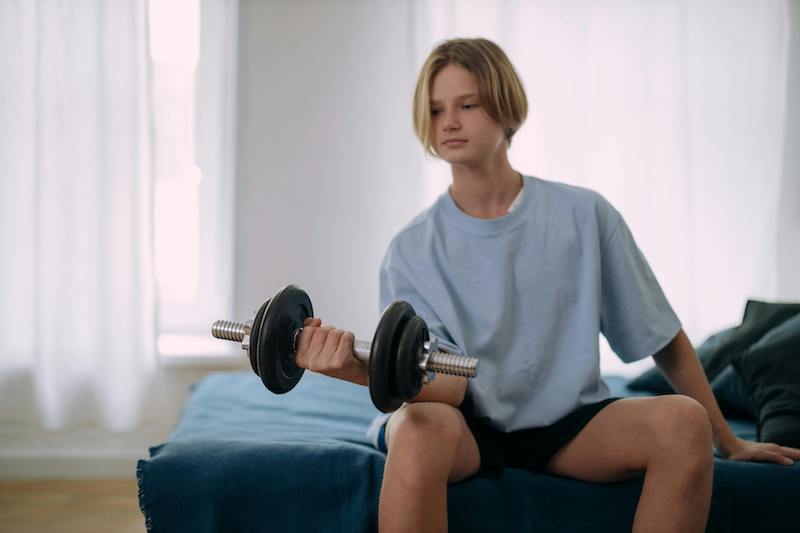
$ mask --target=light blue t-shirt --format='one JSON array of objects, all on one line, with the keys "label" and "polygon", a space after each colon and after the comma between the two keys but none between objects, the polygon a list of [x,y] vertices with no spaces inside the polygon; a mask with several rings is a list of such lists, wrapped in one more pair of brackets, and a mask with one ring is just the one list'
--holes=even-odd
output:
[{"label": "light blue t-shirt", "polygon": [[653,355],[675,337],[681,325],[619,212],[599,194],[587,189],[525,176],[518,205],[504,217],[480,220],[459,210],[448,191],[440,196],[433,205],[418,215],[391,241],[380,269],[380,309],[398,299],[408,301],[425,321],[444,349],[479,357],[479,376],[469,382],[468,391],[474,403],[476,416],[487,417],[497,430],[506,432],[549,425],[583,405],[608,399],[610,390],[600,375],[599,334],[603,334],[616,354],[627,363]]}]

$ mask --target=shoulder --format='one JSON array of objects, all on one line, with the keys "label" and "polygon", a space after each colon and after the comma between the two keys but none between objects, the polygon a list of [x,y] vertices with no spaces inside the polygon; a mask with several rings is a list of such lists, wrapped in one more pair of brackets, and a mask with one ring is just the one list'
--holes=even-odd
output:
[{"label": "shoulder", "polygon": [[530,178],[535,188],[535,193],[539,195],[550,208],[557,210],[562,214],[568,214],[576,218],[594,218],[600,227],[605,228],[607,232],[611,231],[616,224],[620,215],[610,202],[599,192],[585,187],[537,178]]},{"label": "shoulder", "polygon": [[555,200],[578,205],[588,205],[593,206],[603,204],[609,204],[603,195],[596,191],[586,187],[548,180],[540,178],[531,177],[530,179],[536,188],[536,192],[546,197],[550,200]]},{"label": "shoulder", "polygon": [[402,263],[411,258],[415,252],[422,250],[426,241],[432,233],[431,228],[437,224],[436,220],[439,202],[438,201],[433,204],[416,215],[398,231],[398,232],[390,241],[384,259],[384,266],[390,266],[396,268]]}]

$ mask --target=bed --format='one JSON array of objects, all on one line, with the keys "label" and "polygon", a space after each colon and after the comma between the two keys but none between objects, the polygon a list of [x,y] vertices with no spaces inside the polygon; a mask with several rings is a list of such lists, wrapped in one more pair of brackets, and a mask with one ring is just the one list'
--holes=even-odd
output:
[{"label": "bed", "polygon": [[[166,442],[150,449],[150,457],[139,461],[137,469],[140,505],[149,532],[267,531],[290,532],[372,532],[377,530],[377,511],[385,456],[373,448],[365,432],[376,412],[366,388],[307,372],[295,390],[282,396],[268,393],[257,376],[244,372],[212,372],[195,385],[178,424]],[[499,479],[473,479],[448,487],[448,511],[450,531],[476,532],[491,531],[539,532],[544,531],[630,531],[643,478],[612,484],[595,484],[508,468]],[[800,486],[800,466],[734,462],[715,457],[714,486],[708,531],[800,531],[796,507]],[[615,396],[643,396],[649,393],[630,390],[624,377],[605,377]],[[752,420],[729,418],[736,434],[752,440],[756,434],[756,425]]]}]

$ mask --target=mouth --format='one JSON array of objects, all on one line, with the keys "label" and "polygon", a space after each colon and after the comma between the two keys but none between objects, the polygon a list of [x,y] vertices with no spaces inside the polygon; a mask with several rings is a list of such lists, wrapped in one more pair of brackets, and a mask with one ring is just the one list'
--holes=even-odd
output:
[{"label": "mouth", "polygon": [[451,140],[444,141],[442,144],[449,147],[455,147],[462,146],[467,143],[467,140],[461,139],[449,139]]}]

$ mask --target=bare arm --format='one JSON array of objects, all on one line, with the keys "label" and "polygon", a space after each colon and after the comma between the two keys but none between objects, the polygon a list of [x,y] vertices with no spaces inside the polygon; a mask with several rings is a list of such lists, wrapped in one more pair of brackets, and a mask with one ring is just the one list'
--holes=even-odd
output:
[{"label": "bare arm", "polygon": [[681,329],[674,339],[653,357],[657,366],[676,391],[691,397],[703,405],[708,413],[710,419],[714,437],[714,443],[717,448],[724,452],[734,444],[736,438],[723,416],[698,358],[685,332]]},{"label": "bare arm", "polygon": [[337,329],[332,326],[322,326],[321,318],[307,318],[304,322],[304,327],[297,342],[296,364],[300,367],[309,370],[364,386],[368,385],[368,371],[366,366],[352,355],[355,338],[352,332]]},{"label": "bare arm", "polygon": [[421,391],[416,397],[409,401],[409,403],[420,402],[436,402],[445,403],[456,407],[460,406],[464,398],[467,386],[467,378],[458,376],[454,376],[443,374],[437,374],[436,378],[429,383],[423,386]]},{"label": "bare arm", "polygon": [[667,346],[653,356],[658,367],[676,391],[692,397],[705,407],[710,419],[715,446],[726,457],[734,460],[757,461],[767,461],[789,465],[795,460],[800,459],[800,450],[790,447],[770,443],[746,441],[737,437],[732,431],[723,416],[711,389],[704,371],[694,350],[682,329]]},{"label": "bare arm", "polygon": [[[307,318],[304,324],[304,329],[298,341],[297,364],[303,368],[368,387],[368,368],[353,356],[354,334],[337,329],[332,326],[322,326],[320,318]],[[409,402],[441,402],[457,407],[462,403],[467,385],[467,378],[440,374],[431,382],[423,386],[419,394]]]}]

